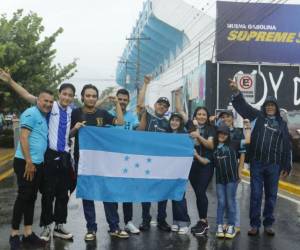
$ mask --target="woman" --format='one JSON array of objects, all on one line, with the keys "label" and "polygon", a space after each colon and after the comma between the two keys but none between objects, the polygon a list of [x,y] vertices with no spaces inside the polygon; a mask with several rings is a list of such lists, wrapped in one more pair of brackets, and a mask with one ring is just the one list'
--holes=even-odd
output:
[{"label": "woman", "polygon": [[[204,107],[198,107],[194,112],[192,121],[188,121],[187,128],[190,133],[191,137],[195,140],[195,154],[190,173],[189,178],[191,184],[196,196],[197,207],[198,211],[199,219],[195,226],[190,229],[192,233],[197,236],[201,236],[206,234],[209,228],[207,219],[208,201],[206,194],[207,188],[213,176],[213,167],[211,163],[213,155],[214,143],[215,130],[209,123],[209,114],[208,110]],[[180,91],[176,91],[176,106],[177,112],[179,112],[184,116],[182,117],[187,117],[182,108],[182,105],[180,105]]]}]

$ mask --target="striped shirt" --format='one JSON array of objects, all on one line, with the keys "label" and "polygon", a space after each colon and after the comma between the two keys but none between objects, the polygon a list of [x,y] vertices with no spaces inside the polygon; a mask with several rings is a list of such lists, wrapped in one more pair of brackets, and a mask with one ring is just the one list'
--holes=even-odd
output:
[{"label": "striped shirt", "polygon": [[235,182],[239,179],[238,170],[238,163],[237,161],[236,150],[227,145],[223,144],[219,144],[215,150],[213,154],[213,158],[214,164],[216,171],[216,183],[219,184],[226,184],[231,182]]},{"label": "striped shirt", "polygon": [[53,150],[59,152],[69,152],[69,144],[68,146],[71,121],[71,116],[72,110],[70,106],[69,106],[65,109],[62,108],[56,100],[53,105],[53,107],[47,118],[48,122],[49,132],[48,143],[49,143],[48,147]]}]

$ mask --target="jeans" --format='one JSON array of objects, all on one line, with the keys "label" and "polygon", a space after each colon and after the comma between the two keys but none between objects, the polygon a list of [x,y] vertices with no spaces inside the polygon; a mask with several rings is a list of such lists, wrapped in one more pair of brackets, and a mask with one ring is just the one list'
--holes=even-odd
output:
[{"label": "jeans", "polygon": [[172,201],[173,222],[174,225],[178,225],[180,227],[185,227],[190,225],[190,218],[188,214],[186,198],[185,199],[185,195],[182,200],[178,201]]},{"label": "jeans", "polygon": [[[167,204],[167,200],[163,201],[158,202],[158,207],[157,222],[159,223],[165,221],[166,217],[167,217],[166,210]],[[143,222],[145,222],[149,223],[151,220],[150,210],[151,204],[150,202],[143,202],[142,205],[142,216]]]},{"label": "jeans", "polygon": [[[238,184],[237,191],[235,201],[236,212],[235,225],[236,227],[240,227],[240,202],[241,190],[239,190],[241,186],[239,185]],[[228,209],[226,206],[225,213],[225,224],[228,224]]]},{"label": "jeans", "polygon": [[90,200],[81,200],[83,201],[83,205],[84,215],[87,223],[86,226],[88,231],[93,231],[97,232],[96,216],[95,207],[94,201]]},{"label": "jeans", "polygon": [[228,217],[228,224],[231,225],[235,225],[236,217],[236,201],[235,203],[236,197],[236,193],[238,182],[229,182],[231,183],[223,184],[218,184],[216,185],[217,193],[217,198],[218,202],[217,209],[217,225],[223,225],[224,223],[224,216],[225,210],[227,207]]},{"label": "jeans", "polygon": [[201,219],[207,219],[208,201],[206,191],[211,180],[213,176],[213,171],[214,173],[213,167],[211,164],[203,165],[199,163],[194,160],[191,169],[189,176],[189,179],[196,196],[197,207],[200,220]]},{"label": "jeans", "polygon": [[263,187],[265,192],[265,205],[263,213],[264,220],[262,224],[266,227],[272,226],[275,220],[273,215],[276,203],[277,197],[279,177],[280,173],[280,169],[279,165],[275,164],[264,164],[261,162],[253,161],[250,166],[250,185],[251,189],[250,202],[250,223],[251,227],[258,228],[261,226],[261,205],[262,203]]}]

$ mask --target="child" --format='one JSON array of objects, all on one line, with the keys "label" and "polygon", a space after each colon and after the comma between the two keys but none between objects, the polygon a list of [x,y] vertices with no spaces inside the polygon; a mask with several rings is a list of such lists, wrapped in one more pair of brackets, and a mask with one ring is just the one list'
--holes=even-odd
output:
[{"label": "child", "polygon": [[[239,164],[237,160],[237,152],[230,142],[230,130],[228,126],[222,123],[217,130],[217,138],[216,148],[213,155],[214,165],[216,169],[216,184],[218,204],[217,209],[217,229],[216,236],[221,238],[225,237],[231,239],[235,237],[236,233],[235,227],[236,219],[236,193],[237,187],[241,177],[241,172],[242,164]],[[228,219],[228,226],[224,233],[223,225],[224,213],[227,207]],[[247,134],[247,141],[249,137]]]},{"label": "child", "polygon": [[[171,227],[172,232],[176,232],[179,234],[187,234],[189,229],[190,222],[190,218],[188,214],[186,200],[184,195],[182,200],[180,201],[172,201],[173,223]],[[184,120],[181,114],[177,113],[172,113],[172,114],[169,121],[169,127],[168,132],[173,133],[185,133],[184,124]]]}]

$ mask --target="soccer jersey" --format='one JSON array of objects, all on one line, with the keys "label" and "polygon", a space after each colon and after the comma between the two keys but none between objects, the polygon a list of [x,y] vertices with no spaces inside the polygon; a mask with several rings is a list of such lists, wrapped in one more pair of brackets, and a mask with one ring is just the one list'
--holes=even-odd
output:
[{"label": "soccer jersey", "polygon": [[[115,128],[129,130],[133,130],[138,127],[139,123],[138,117],[137,117],[136,113],[130,111],[126,111],[123,115],[124,123],[124,125],[119,126],[115,126]],[[113,110],[109,112],[111,115],[116,116],[116,114],[115,110]]]},{"label": "soccer jersey", "polygon": [[148,112],[147,111],[146,118],[146,126],[145,131],[158,132],[167,132],[169,124],[166,118],[162,117],[160,117],[153,115]]},{"label": "soccer jersey", "polygon": [[[47,148],[48,130],[46,116],[39,110],[37,106],[35,106],[25,110],[22,114],[20,118],[20,127],[24,129],[24,128],[30,130],[31,132],[29,136],[29,146],[31,159],[33,163],[38,164],[42,163],[44,160],[44,154]],[[25,159],[21,147],[20,142],[19,142],[15,155],[16,158]]]},{"label": "soccer jersey", "polygon": [[72,110],[70,106],[69,106],[65,109],[61,107],[57,101],[55,101],[53,105],[53,107],[47,118],[48,120],[49,131],[49,135],[48,139],[49,141],[49,145],[48,147],[53,150],[60,152],[69,152],[69,144],[68,146],[70,128],[71,122],[71,116]]}]

